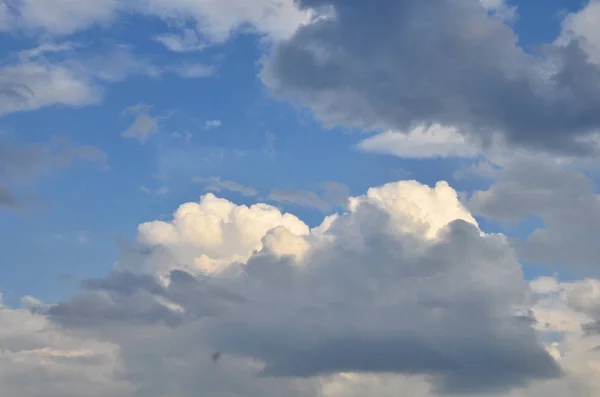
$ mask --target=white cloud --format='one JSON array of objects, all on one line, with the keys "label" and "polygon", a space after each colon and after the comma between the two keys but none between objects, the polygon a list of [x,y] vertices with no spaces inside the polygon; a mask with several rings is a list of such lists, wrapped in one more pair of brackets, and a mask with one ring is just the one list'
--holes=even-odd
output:
[{"label": "white cloud", "polygon": [[[77,43],[46,43],[38,47],[18,52],[16,61],[0,65],[0,116],[13,112],[35,110],[43,107],[58,106],[80,107],[97,104],[102,101],[106,85],[120,82],[133,75],[155,78],[170,73],[186,79],[209,77],[215,73],[215,67],[199,63],[157,64],[151,59],[137,55],[130,46],[118,45],[106,50],[96,48],[92,49]],[[143,115],[140,121],[149,129],[149,120]]]},{"label": "white cloud", "polygon": [[268,231],[278,226],[285,226],[293,235],[300,236],[308,234],[309,227],[292,214],[282,214],[277,208],[264,204],[257,204],[249,207],[236,205],[226,200],[218,198],[210,193],[202,197],[200,203],[188,203],[181,205],[173,215],[173,220],[168,222],[160,221],[145,223],[139,226],[138,241],[146,245],[166,247],[176,257],[173,263],[160,263],[161,257],[146,263],[155,271],[167,271],[173,268],[182,268],[194,273],[219,270],[237,260],[244,261],[256,250],[262,249],[262,240]]},{"label": "white cloud", "polygon": [[438,124],[434,124],[428,127],[423,126],[417,127],[407,133],[390,131],[384,132],[371,137],[364,140],[358,144],[358,148],[365,151],[378,153],[389,154],[399,157],[407,158],[454,157],[475,157],[481,154],[482,150],[481,146],[464,135],[459,133],[456,128],[445,127]]},{"label": "white cloud", "polygon": [[6,66],[0,69],[0,116],[12,112],[37,109],[43,107],[55,105],[63,105],[77,107],[100,103],[102,96],[102,88],[86,77],[78,74],[65,66],[30,62],[25,62],[18,64]]},{"label": "white cloud", "polygon": [[[11,10],[4,2],[0,2],[0,30],[20,31],[58,36],[71,34],[98,25],[107,27],[120,17],[133,12],[160,18],[173,27],[176,33],[165,33],[154,38],[169,49],[178,52],[183,52],[199,50],[205,45],[225,42],[232,34],[242,30],[255,32],[273,39],[279,39],[287,37],[294,32],[299,25],[309,20],[309,14],[299,11],[292,0],[261,0],[249,2],[242,0],[225,0],[221,1],[205,0],[84,0],[23,0],[12,4]],[[185,27],[190,21],[194,28]]]},{"label": "white cloud", "polygon": [[456,191],[449,186],[447,182],[439,182],[432,188],[415,181],[405,181],[396,183],[390,183],[378,188],[370,188],[366,195],[350,199],[349,208],[354,211],[366,202],[375,202],[390,212],[403,214],[411,222],[403,222],[397,226],[405,231],[415,230],[420,232],[428,239],[435,238],[446,225],[455,220],[462,220],[477,227],[477,222],[459,201]]},{"label": "white cloud", "polygon": [[182,30],[181,34],[165,34],[156,36],[154,39],[165,46],[168,50],[175,52],[191,52],[203,50],[207,45],[201,38],[198,33],[198,32],[192,29],[187,28]]},{"label": "white cloud", "polygon": [[207,120],[205,123],[205,128],[208,129],[218,128],[218,127],[222,126],[222,122],[219,120]]},{"label": "white cloud", "polygon": [[576,39],[580,41],[582,47],[587,53],[591,61],[600,64],[600,28],[597,22],[600,18],[600,1],[596,0],[590,0],[583,9],[577,12],[569,14],[564,18],[561,35],[557,40],[557,44],[564,45]]},{"label": "white cloud", "polygon": [[600,280],[594,279],[579,280],[570,282],[561,282],[553,278],[544,277],[533,281],[531,285],[533,290],[537,295],[537,302],[532,308],[532,312],[537,321],[536,326],[542,334],[553,334],[560,333],[564,336],[557,341],[547,343],[548,347],[558,358],[566,373],[586,388],[579,391],[584,395],[596,395],[600,389],[600,383],[598,376],[600,372],[600,353],[597,347],[600,343],[600,305],[598,304],[600,295]]},{"label": "white cloud", "polygon": [[[175,21],[181,24],[189,20],[193,21],[198,34],[208,43],[221,43],[228,39],[235,32],[246,27],[253,31],[263,34],[275,39],[285,38],[294,33],[298,26],[309,21],[309,14],[299,11],[292,0],[259,0],[250,2],[243,0],[214,1],[210,0],[146,0],[139,3],[137,9],[141,12],[156,15],[166,20]],[[191,47],[197,47],[200,39],[195,40],[190,30],[182,29],[182,39],[187,43],[182,45],[182,40],[178,40],[172,35],[168,36],[167,47],[173,48],[177,51]]]},{"label": "white cloud", "polygon": [[[13,12],[6,13],[7,5],[1,2],[0,7],[4,4],[5,14],[5,25],[16,30],[39,31],[55,35],[67,35],[96,24],[101,24],[105,25],[113,20],[118,10],[120,4],[118,0],[32,0],[22,0],[18,2],[11,2]],[[2,13],[2,6],[0,8],[0,16]]]},{"label": "white cloud", "polygon": [[[146,59],[137,57],[128,46],[118,46],[100,55],[86,51],[78,52],[80,45],[73,43],[63,43],[61,44],[47,44],[28,50],[21,51],[18,55],[18,61],[0,66],[0,116],[13,112],[31,110],[51,106],[81,107],[100,103],[103,97],[105,84],[119,82],[131,75],[138,75],[156,77],[174,68],[174,72],[185,77],[186,71],[193,78],[194,70],[189,71],[183,67],[158,67]],[[56,56],[51,59],[45,56],[50,53]]]}]

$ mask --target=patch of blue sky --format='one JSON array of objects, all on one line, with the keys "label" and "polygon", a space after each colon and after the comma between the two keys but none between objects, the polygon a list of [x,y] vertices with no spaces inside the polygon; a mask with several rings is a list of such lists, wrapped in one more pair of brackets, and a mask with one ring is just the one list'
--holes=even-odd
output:
[{"label": "patch of blue sky", "polygon": [[[32,294],[42,299],[57,300],[64,291],[51,286],[61,273],[80,278],[106,273],[117,254],[115,235],[134,238],[136,224],[157,218],[157,214],[170,214],[182,202],[197,200],[204,191],[202,184],[189,183],[192,177],[217,177],[253,187],[261,198],[266,198],[272,189],[318,190],[322,182],[333,181],[347,184],[351,195],[363,194],[367,188],[395,180],[412,179],[431,185],[440,180],[448,180],[457,190],[470,192],[483,182],[455,179],[453,173],[467,162],[460,159],[405,159],[361,152],[353,147],[364,136],[357,132],[327,130],[308,113],[271,97],[257,77],[262,44],[256,35],[239,35],[227,42],[199,52],[173,54],[151,38],[169,31],[163,22],[138,16],[120,19],[110,30],[97,27],[69,37],[69,41],[85,43],[90,51],[113,48],[116,44],[129,44],[134,53],[164,67],[195,64],[214,68],[214,75],[200,78],[187,78],[167,73],[157,77],[132,75],[120,82],[102,83],[105,93],[101,104],[76,109],[60,106],[10,114],[0,119],[0,129],[15,134],[22,143],[41,142],[50,134],[64,135],[71,142],[96,146],[107,153],[110,170],[103,171],[87,166],[74,166],[57,173],[44,174],[35,188],[35,194],[42,198],[49,208],[32,210],[26,214],[2,214],[0,220],[16,226],[0,230],[0,237],[7,243],[0,256],[4,275],[0,289],[16,296]],[[514,23],[522,45],[528,48],[555,39],[560,27],[560,17],[552,18],[564,9],[580,8],[580,1],[553,0],[543,3],[519,2],[519,19]],[[151,105],[151,115],[161,118],[158,133],[150,137],[145,145],[121,136],[133,120],[119,116],[124,109],[140,103]],[[35,40],[25,37],[1,36],[2,59],[34,46]],[[533,219],[511,229],[480,219],[484,231],[504,231],[518,239],[539,225]],[[278,203],[282,208],[295,214],[312,226],[320,223],[324,215],[319,210]],[[89,242],[81,244],[53,238],[57,234],[74,235],[80,231],[90,233]],[[257,198],[221,191],[219,195],[241,204],[252,204]],[[532,279],[539,271],[533,265],[525,267],[526,276]],[[218,119],[222,124],[219,128],[207,129],[205,122]],[[169,194],[154,194],[161,187],[168,187]],[[142,192],[142,185],[151,190],[151,195]],[[60,244],[75,244],[66,251]],[[32,272],[40,276],[31,279]]]}]

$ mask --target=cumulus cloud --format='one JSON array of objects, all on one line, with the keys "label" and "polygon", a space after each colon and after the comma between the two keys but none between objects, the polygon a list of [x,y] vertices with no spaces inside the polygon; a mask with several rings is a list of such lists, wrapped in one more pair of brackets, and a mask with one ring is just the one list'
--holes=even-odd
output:
[{"label": "cumulus cloud", "polygon": [[489,178],[493,181],[490,188],[474,192],[469,201],[469,208],[476,214],[491,219],[514,223],[531,217],[540,219],[543,223],[524,240],[514,239],[513,243],[522,258],[535,262],[558,266],[597,266],[597,259],[600,254],[597,242],[600,237],[600,199],[596,191],[596,183],[578,169],[575,163],[545,156],[519,155],[511,157],[497,167],[479,167],[480,175]]},{"label": "cumulus cloud", "polygon": [[[207,362],[217,350],[227,371],[241,364],[246,370],[233,379],[246,381],[248,374],[259,375],[247,384],[285,388],[263,390],[264,395],[295,385],[297,396],[315,395],[315,389],[334,397],[341,386],[331,384],[345,372],[367,382],[370,376],[393,376],[417,379],[414,387],[432,393],[485,393],[523,388],[529,384],[559,377],[562,370],[538,341],[530,323],[519,318],[519,308],[527,305],[530,294],[519,264],[503,236],[482,233],[471,215],[460,203],[456,192],[443,181],[433,188],[411,181],[386,184],[349,200],[348,212],[326,218],[322,225],[311,229],[297,218],[267,205],[239,206],[207,193],[199,203],[182,204],[170,221],[156,221],[139,225],[137,253],[119,262],[115,273],[105,278],[88,281],[85,289],[68,301],[47,307],[45,312],[63,326],[100,335],[121,346],[125,372],[147,387],[152,372],[167,359],[155,357],[147,373],[140,373],[130,337],[114,330],[130,327],[146,327],[161,335],[162,342],[151,351],[164,353],[165,340],[174,341],[176,353],[166,355],[188,375],[176,378],[181,397],[197,391],[196,375],[189,379],[188,364],[199,361],[188,350],[202,351]],[[241,387],[230,379],[219,387],[221,393]],[[161,387],[163,393],[172,392],[168,385]]]},{"label": "cumulus cloud", "polygon": [[600,104],[600,69],[589,61],[578,40],[565,46],[549,45],[544,47],[541,56],[534,56],[523,51],[517,44],[517,36],[509,26],[483,8],[477,0],[462,1],[438,0],[431,2],[412,1],[350,2],[339,0],[303,0],[298,3],[305,9],[317,11],[324,8],[331,10],[328,15],[299,28],[291,38],[278,44],[272,54],[265,58],[261,79],[275,95],[311,108],[326,125],[343,125],[369,130],[387,130],[408,132],[421,125],[441,125],[454,128],[463,135],[475,137],[485,145],[497,134],[502,134],[509,144],[577,153],[591,150],[590,146],[578,142],[577,138],[596,131],[600,126],[600,117],[595,110]]},{"label": "cumulus cloud", "polygon": [[510,21],[514,20],[517,16],[517,6],[511,5],[505,0],[479,0],[481,5],[488,11],[494,15],[506,21]]},{"label": "cumulus cloud", "polygon": [[566,45],[574,40],[578,40],[581,46],[589,56],[591,61],[600,65],[600,29],[597,22],[600,17],[600,2],[596,0],[590,0],[583,9],[577,12],[568,14],[564,20],[561,34],[557,41],[557,45]]},{"label": "cumulus cloud", "polygon": [[30,397],[42,395],[50,397],[73,397],[80,396],[83,390],[91,397],[126,395],[133,389],[132,385],[118,379],[115,372],[118,368],[119,346],[109,343],[103,342],[87,337],[78,337],[62,330],[43,316],[29,311],[34,307],[39,307],[40,302],[30,297],[23,299],[21,308],[12,309],[4,305],[0,296],[0,383],[3,395]]},{"label": "cumulus cloud", "polygon": [[543,334],[551,336],[560,333],[563,337],[558,340],[547,339],[548,350],[557,358],[567,373],[575,379],[579,380],[579,395],[596,395],[600,389],[600,383],[597,375],[600,368],[600,353],[597,347],[600,342],[599,323],[600,309],[598,298],[600,294],[600,281],[596,279],[577,280],[569,282],[562,282],[557,279],[549,277],[542,277],[531,282],[531,287],[537,297],[536,303],[532,308],[532,312],[536,320],[536,328]]},{"label": "cumulus cloud", "polygon": [[309,233],[309,227],[293,215],[280,212],[277,208],[264,204],[256,204],[249,207],[236,205],[210,193],[203,196],[199,203],[185,203],[178,208],[171,221],[155,221],[141,224],[138,229],[138,240],[141,244],[155,248],[143,262],[144,267],[140,269],[134,268],[139,264],[135,261],[122,261],[121,268],[128,270],[143,270],[153,272],[167,271],[176,268],[196,273],[218,271],[236,261],[245,262],[252,253],[262,248],[262,240],[269,230],[283,225],[293,236],[300,238]]}]

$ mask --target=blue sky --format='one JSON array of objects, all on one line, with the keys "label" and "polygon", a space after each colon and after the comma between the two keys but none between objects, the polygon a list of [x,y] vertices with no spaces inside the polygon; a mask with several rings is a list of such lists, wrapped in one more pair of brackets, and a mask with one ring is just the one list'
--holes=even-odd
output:
[{"label": "blue sky", "polygon": [[[199,253],[220,265],[240,262],[249,269],[279,249],[269,246],[277,228],[256,232],[275,215],[253,214],[243,221],[220,220],[224,233],[234,233],[241,242],[210,248],[210,226],[187,230],[171,217],[182,203],[198,202],[209,191],[240,206],[264,202],[296,216],[310,228],[320,225],[327,214],[343,214],[330,230],[340,242],[361,235],[364,250],[381,246],[372,262],[403,258],[383,235],[388,232],[365,208],[372,204],[401,226],[403,219],[423,219],[422,230],[459,219],[471,224],[471,214],[488,240],[498,232],[503,251],[484,251],[497,242],[483,244],[474,268],[462,268],[471,258],[451,260],[467,281],[491,273],[514,258],[515,266],[497,276],[513,284],[525,283],[532,294],[566,294],[598,278],[596,237],[600,237],[600,205],[597,196],[597,134],[600,124],[593,110],[600,101],[600,32],[592,22],[600,9],[596,0],[509,1],[471,0],[454,9],[449,0],[435,0],[442,13],[387,1],[368,6],[326,0],[305,1],[305,10],[288,0],[217,3],[201,0],[100,1],[71,4],[64,0],[0,0],[0,157],[0,308],[21,313],[26,295],[48,304],[42,320],[68,327],[73,324],[47,308],[54,304],[68,312],[88,290],[84,280],[102,280],[108,285],[115,270],[164,277],[182,257],[198,264]],[[244,345],[232,333],[222,332],[233,340],[232,355],[263,360],[267,366],[288,365],[285,357],[274,357]],[[355,289],[359,295],[376,284],[385,294],[386,278],[361,285],[350,270],[331,281],[331,291]],[[416,373],[435,376],[434,389],[443,394],[465,381],[480,393],[479,383],[418,369]],[[206,241],[174,243],[160,227],[177,227],[180,235],[200,233]],[[335,260],[354,262],[338,252],[326,254],[313,247],[324,275]],[[442,188],[426,193],[423,186],[432,186],[446,180],[457,196],[448,198]],[[590,302],[568,309],[595,322]],[[153,255],[132,260],[128,249],[136,242]],[[514,296],[505,284],[497,296],[480,298],[495,310],[498,297]],[[543,396],[545,386],[521,392],[517,380],[517,397]],[[130,352],[119,335],[99,339]],[[391,199],[382,184],[414,179],[419,185],[393,184]],[[243,255],[235,250],[256,237],[259,245]],[[542,338],[561,340],[557,328],[541,330]],[[403,363],[376,363],[394,373],[402,373]],[[309,20],[323,10],[316,5],[330,6],[335,15]],[[531,377],[554,377],[550,363]],[[181,51],[159,38],[168,35],[187,51]],[[138,391],[151,389],[152,381],[135,382]],[[255,331],[263,325],[232,318]],[[326,375],[344,372],[333,364]],[[156,252],[163,248],[172,255],[165,259]],[[501,339],[489,352],[512,341]],[[264,323],[278,327],[275,315]],[[290,221],[276,221],[291,231]],[[407,14],[406,30],[398,19]],[[223,286],[240,286],[227,278]],[[118,301],[125,308],[138,303]],[[158,229],[143,229],[147,221]],[[315,231],[307,241],[320,238]]]},{"label": "blue sky", "polygon": [[[475,186],[469,181],[453,181],[453,171],[464,162],[453,160],[424,159],[411,160],[362,153],[352,148],[361,138],[361,132],[341,128],[327,129],[307,111],[274,99],[257,78],[260,60],[265,46],[256,35],[237,35],[200,53],[174,54],[149,38],[165,29],[164,23],[137,17],[126,17],[112,30],[95,28],[78,33],[71,39],[84,43],[90,53],[124,41],[140,56],[173,63],[197,62],[215,67],[215,74],[206,78],[188,79],[170,75],[154,78],[135,76],[107,86],[102,103],[81,109],[58,106],[7,115],[0,119],[0,128],[22,144],[45,142],[50,135],[61,135],[76,143],[96,146],[108,155],[109,171],[76,166],[49,172],[25,188],[39,196],[44,203],[40,208],[0,214],[11,227],[0,230],[7,247],[0,255],[5,267],[2,288],[14,299],[26,294],[52,300],[65,296],[72,286],[58,280],[58,275],[71,275],[76,279],[102,274],[112,267],[117,248],[114,241],[117,236],[132,238],[137,224],[171,212],[180,203],[197,199],[203,193],[203,186],[190,184],[189,178],[196,176],[216,176],[254,187],[264,195],[273,189],[317,190],[322,182],[335,181],[346,184],[355,196],[369,187],[409,177],[431,185],[440,179],[452,181],[459,190],[468,191]],[[560,31],[560,12],[578,10],[582,1],[557,1],[540,4],[518,4],[520,17],[513,23],[523,46],[530,49],[551,41]],[[157,115],[172,115],[161,123],[159,133],[143,146],[120,137],[129,120],[120,117],[122,110],[139,103],[150,104]],[[2,38],[2,59],[12,59],[17,52],[35,47],[36,39],[5,34]],[[284,206],[312,224],[320,222],[322,215],[316,210]],[[68,237],[66,241],[56,241],[55,235],[73,236],[82,231],[90,234],[89,242],[81,246]],[[139,189],[142,185],[154,190],[167,185],[169,193],[165,195],[147,195]],[[241,203],[250,203],[244,196],[224,192],[223,196]],[[221,127],[206,130],[205,122],[219,119]],[[33,272],[44,274],[33,284],[28,276]],[[172,137],[174,133],[191,134],[190,140]],[[267,154],[270,144],[275,156]],[[161,180],[155,177],[160,174],[167,179]]]},{"label": "blue sky", "polygon": [[[272,189],[318,190],[322,182],[335,181],[348,185],[352,194],[359,195],[369,187],[400,179],[413,178],[428,184],[452,178],[453,170],[461,161],[409,160],[363,153],[352,147],[361,140],[361,132],[340,128],[326,129],[308,112],[272,98],[257,77],[262,46],[256,36],[238,36],[203,53],[179,56],[147,38],[164,26],[135,18],[122,24],[135,24],[136,30],[112,34],[122,39],[122,33],[140,55],[160,59],[172,58],[179,62],[198,62],[215,65],[215,75],[204,78],[187,79],[176,76],[163,76],[159,78],[135,77],[108,86],[101,104],[76,109],[60,106],[7,115],[0,120],[0,128],[22,144],[46,142],[51,134],[64,136],[74,143],[93,145],[108,154],[109,171],[83,165],[51,171],[24,188],[41,198],[40,208],[2,213],[3,223],[17,226],[1,230],[3,240],[10,242],[0,255],[7,266],[2,288],[14,300],[26,294],[52,300],[63,297],[71,286],[57,280],[60,274],[72,275],[76,279],[102,274],[112,267],[116,253],[115,237],[135,237],[135,225],[170,213],[182,202],[197,200],[204,190],[204,186],[190,183],[192,177],[218,177],[254,187],[264,196]],[[122,110],[139,103],[148,103],[156,115],[172,115],[161,123],[160,132],[144,145],[121,137],[131,120],[120,116]],[[323,215],[317,210],[282,204],[286,208],[314,225],[319,223]],[[94,43],[91,48],[111,40],[103,31],[82,32],[79,41]],[[19,51],[32,47],[31,40],[12,40],[2,58],[9,58]],[[53,235],[75,236],[80,231],[90,232],[89,242],[83,245],[68,240],[58,242]],[[231,192],[223,192],[223,196],[241,204],[253,201]],[[153,190],[168,186],[168,195],[144,194],[141,185]],[[42,271],[39,285],[31,285],[29,274]],[[218,128],[206,129],[205,122],[218,119],[222,124]],[[191,134],[191,139],[173,137],[174,133]]]},{"label": "blue sky", "polygon": [[[188,178],[217,176],[256,188],[263,195],[274,189],[317,190],[323,182],[334,181],[346,184],[354,195],[386,182],[408,178],[431,184],[439,180],[452,180],[454,170],[464,162],[457,160],[420,159],[412,160],[362,153],[352,148],[361,138],[361,132],[342,128],[326,129],[310,112],[273,98],[257,77],[265,44],[255,35],[235,35],[227,41],[199,53],[175,54],[149,38],[165,30],[165,23],[132,16],[123,18],[112,30],[94,28],[77,33],[70,40],[86,44],[86,51],[94,53],[118,43],[131,45],[135,54],[165,63],[201,63],[215,68],[215,74],[204,78],[188,79],[168,74],[157,78],[134,76],[105,87],[105,96],[100,104],[79,108],[56,106],[6,115],[0,119],[0,128],[22,144],[46,141],[51,134],[64,136],[74,143],[97,146],[108,155],[109,170],[75,166],[50,172],[24,188],[43,199],[43,208],[1,213],[3,223],[15,226],[0,230],[2,240],[10,242],[0,254],[3,266],[2,288],[14,299],[26,294],[52,300],[62,297],[71,287],[56,280],[59,275],[68,274],[77,279],[104,273],[111,268],[116,252],[115,237],[133,238],[135,225],[171,212],[180,203],[196,199],[203,193],[203,186],[191,184]],[[579,9],[581,1],[555,1],[538,4],[518,4],[520,18],[513,24],[524,47],[533,47],[553,39],[560,30],[559,11]],[[143,146],[120,136],[130,120],[120,117],[122,110],[139,103],[150,104],[155,115],[172,115],[160,123],[160,132]],[[2,59],[13,59],[16,53],[36,46],[37,40],[27,36],[3,35],[2,39]],[[317,211],[282,205],[310,223],[318,223],[323,216]],[[74,235],[82,231],[90,233],[89,242],[83,246],[71,241],[56,241],[53,235]],[[166,185],[170,190],[167,195],[146,194],[139,189],[142,185],[154,190]],[[247,204],[247,198],[225,191],[222,196]],[[456,181],[457,189],[467,191],[474,187],[470,182]],[[219,119],[221,127],[206,130],[205,122]],[[32,272],[43,274],[32,286],[29,276]],[[191,134],[190,140],[172,137],[174,133]],[[166,181],[155,178],[156,174],[164,174]],[[267,155],[269,144],[276,155]]]}]

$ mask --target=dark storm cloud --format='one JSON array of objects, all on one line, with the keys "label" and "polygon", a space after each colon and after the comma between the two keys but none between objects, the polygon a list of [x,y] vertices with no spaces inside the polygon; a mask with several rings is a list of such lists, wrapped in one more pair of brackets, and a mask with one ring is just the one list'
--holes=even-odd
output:
[{"label": "dark storm cloud", "polygon": [[537,55],[525,53],[517,44],[518,38],[509,26],[486,12],[477,0],[385,0],[373,1],[351,0],[300,0],[300,7],[328,10],[333,17],[323,18],[299,29],[292,38],[279,44],[267,59],[261,77],[277,96],[311,107],[322,121],[329,125],[343,125],[367,129],[391,129],[405,131],[418,124],[437,123],[456,126],[461,132],[475,135],[485,142],[493,132],[501,132],[511,144],[571,152],[585,152],[590,149],[575,140],[578,136],[600,129],[600,68],[590,63],[577,41],[565,47],[550,45],[542,47]]}]

